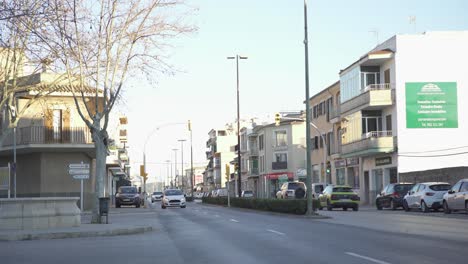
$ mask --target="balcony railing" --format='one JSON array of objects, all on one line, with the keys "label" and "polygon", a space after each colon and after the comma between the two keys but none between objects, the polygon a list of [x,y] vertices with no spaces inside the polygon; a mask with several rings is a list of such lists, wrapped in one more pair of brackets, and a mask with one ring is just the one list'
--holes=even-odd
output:
[{"label": "balcony railing", "polygon": [[252,176],[260,175],[259,174],[259,169],[257,168],[250,168],[249,174]]},{"label": "balcony railing", "polygon": [[272,162],[272,170],[282,170],[287,169],[288,165],[287,167],[287,162]]},{"label": "balcony railing", "polygon": [[258,147],[250,147],[249,151],[249,155],[252,156],[258,156]]},{"label": "balcony railing", "polygon": [[340,117],[341,110],[340,107],[336,107],[338,108],[332,108],[330,109],[328,115],[329,113],[329,120],[332,121],[333,121],[335,118],[337,123],[338,122]]},{"label": "balcony railing", "polygon": [[[17,129],[16,140],[16,145],[37,144],[93,144],[91,134],[89,128],[85,127],[76,127],[64,128],[56,127],[34,126],[28,127],[21,127]],[[13,135],[11,132],[3,142],[3,146],[13,146]]]},{"label": "balcony railing", "polygon": [[394,90],[392,84],[385,83],[383,84],[373,84],[369,85],[362,89],[360,94],[346,101],[341,104],[341,115],[344,116],[357,111],[367,109],[377,109],[388,106],[392,105],[395,99]]},{"label": "balcony railing", "polygon": [[392,135],[392,131],[372,131],[362,135],[362,139],[351,143],[343,144],[341,153],[343,157],[367,156],[380,153],[389,153],[395,150],[394,138]]}]

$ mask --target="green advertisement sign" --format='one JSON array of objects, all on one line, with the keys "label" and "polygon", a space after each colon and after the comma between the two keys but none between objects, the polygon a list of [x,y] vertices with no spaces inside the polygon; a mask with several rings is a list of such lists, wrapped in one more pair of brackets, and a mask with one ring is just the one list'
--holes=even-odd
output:
[{"label": "green advertisement sign", "polygon": [[406,84],[406,128],[458,128],[457,100],[457,82],[410,82]]}]

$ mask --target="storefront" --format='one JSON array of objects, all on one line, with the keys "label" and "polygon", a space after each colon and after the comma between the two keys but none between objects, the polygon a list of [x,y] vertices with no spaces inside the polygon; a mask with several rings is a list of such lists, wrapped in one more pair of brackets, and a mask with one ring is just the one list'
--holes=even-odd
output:
[{"label": "storefront", "polygon": [[359,167],[360,163],[359,162],[359,158],[350,158],[346,159],[346,177],[347,179],[346,184],[352,187],[353,189],[358,190],[360,189],[360,179],[359,181],[360,174]]},{"label": "storefront", "polygon": [[266,187],[266,192],[267,198],[272,198],[276,197],[276,193],[280,190],[282,184],[285,182],[294,180],[294,173],[290,172],[283,172],[279,173],[275,173],[267,174],[265,176],[265,181],[267,182]]},{"label": "storefront", "polygon": [[346,160],[344,159],[338,159],[334,161],[335,173],[335,177],[334,181],[331,182],[334,183],[337,185],[345,185],[346,183]]}]

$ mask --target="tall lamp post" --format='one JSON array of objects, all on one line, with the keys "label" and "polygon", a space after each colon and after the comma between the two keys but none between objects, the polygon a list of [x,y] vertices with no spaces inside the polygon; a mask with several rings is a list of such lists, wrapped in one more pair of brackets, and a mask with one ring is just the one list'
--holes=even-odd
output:
[{"label": "tall lamp post", "polygon": [[[174,164],[174,177],[175,175],[174,180],[175,178],[174,182],[174,186],[177,187],[176,180],[177,182],[177,153],[178,149],[175,148],[171,150],[175,151],[174,152],[175,161]],[[173,186],[172,180],[171,178],[171,187],[173,187],[172,184]]]},{"label": "tall lamp post", "polygon": [[171,164],[170,166],[171,161],[170,160],[166,160],[167,170],[166,179],[168,179],[168,185],[166,186],[170,186],[170,182],[171,176],[170,176],[171,174],[169,172],[169,168],[172,168]]},{"label": "tall lamp post", "polygon": [[183,143],[187,140],[183,139],[180,139],[177,141],[181,142],[181,172],[182,186],[182,190],[184,190],[184,169],[183,152]]},{"label": "tall lamp post", "polygon": [[194,179],[193,162],[193,144],[192,133],[191,122],[189,119],[188,124],[188,129],[190,133],[190,140],[191,162],[191,195],[193,198],[194,183]]},{"label": "tall lamp post", "polygon": [[240,141],[240,112],[239,91],[239,59],[248,59],[248,57],[237,55],[234,57],[227,57],[227,59],[236,59],[236,66],[237,86],[237,140],[237,147],[238,167],[237,171],[238,179],[238,194],[240,198],[241,196],[242,189],[241,186],[241,162]]},{"label": "tall lamp post", "polygon": [[307,215],[312,215],[314,212],[312,196],[312,178],[311,157],[310,126],[310,122],[311,120],[310,115],[309,92],[309,73],[308,50],[308,39],[307,16],[307,0],[304,0],[304,37],[305,59],[305,88],[306,120],[306,151],[307,175],[306,179],[307,191]]}]

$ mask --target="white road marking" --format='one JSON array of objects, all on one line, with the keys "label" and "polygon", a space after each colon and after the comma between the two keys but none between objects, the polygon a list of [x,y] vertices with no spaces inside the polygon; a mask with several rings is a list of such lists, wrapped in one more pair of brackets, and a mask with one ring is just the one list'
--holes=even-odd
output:
[{"label": "white road marking", "polygon": [[285,235],[285,233],[284,233],[270,229],[267,229],[267,231],[280,235]]},{"label": "white road marking", "polygon": [[240,221],[238,221],[234,219],[230,219],[230,221],[238,223]]},{"label": "white road marking", "polygon": [[364,259],[371,262],[381,264],[389,264],[391,263],[380,260],[372,258],[365,256],[350,252],[345,252],[345,254],[355,257],[359,258]]}]

